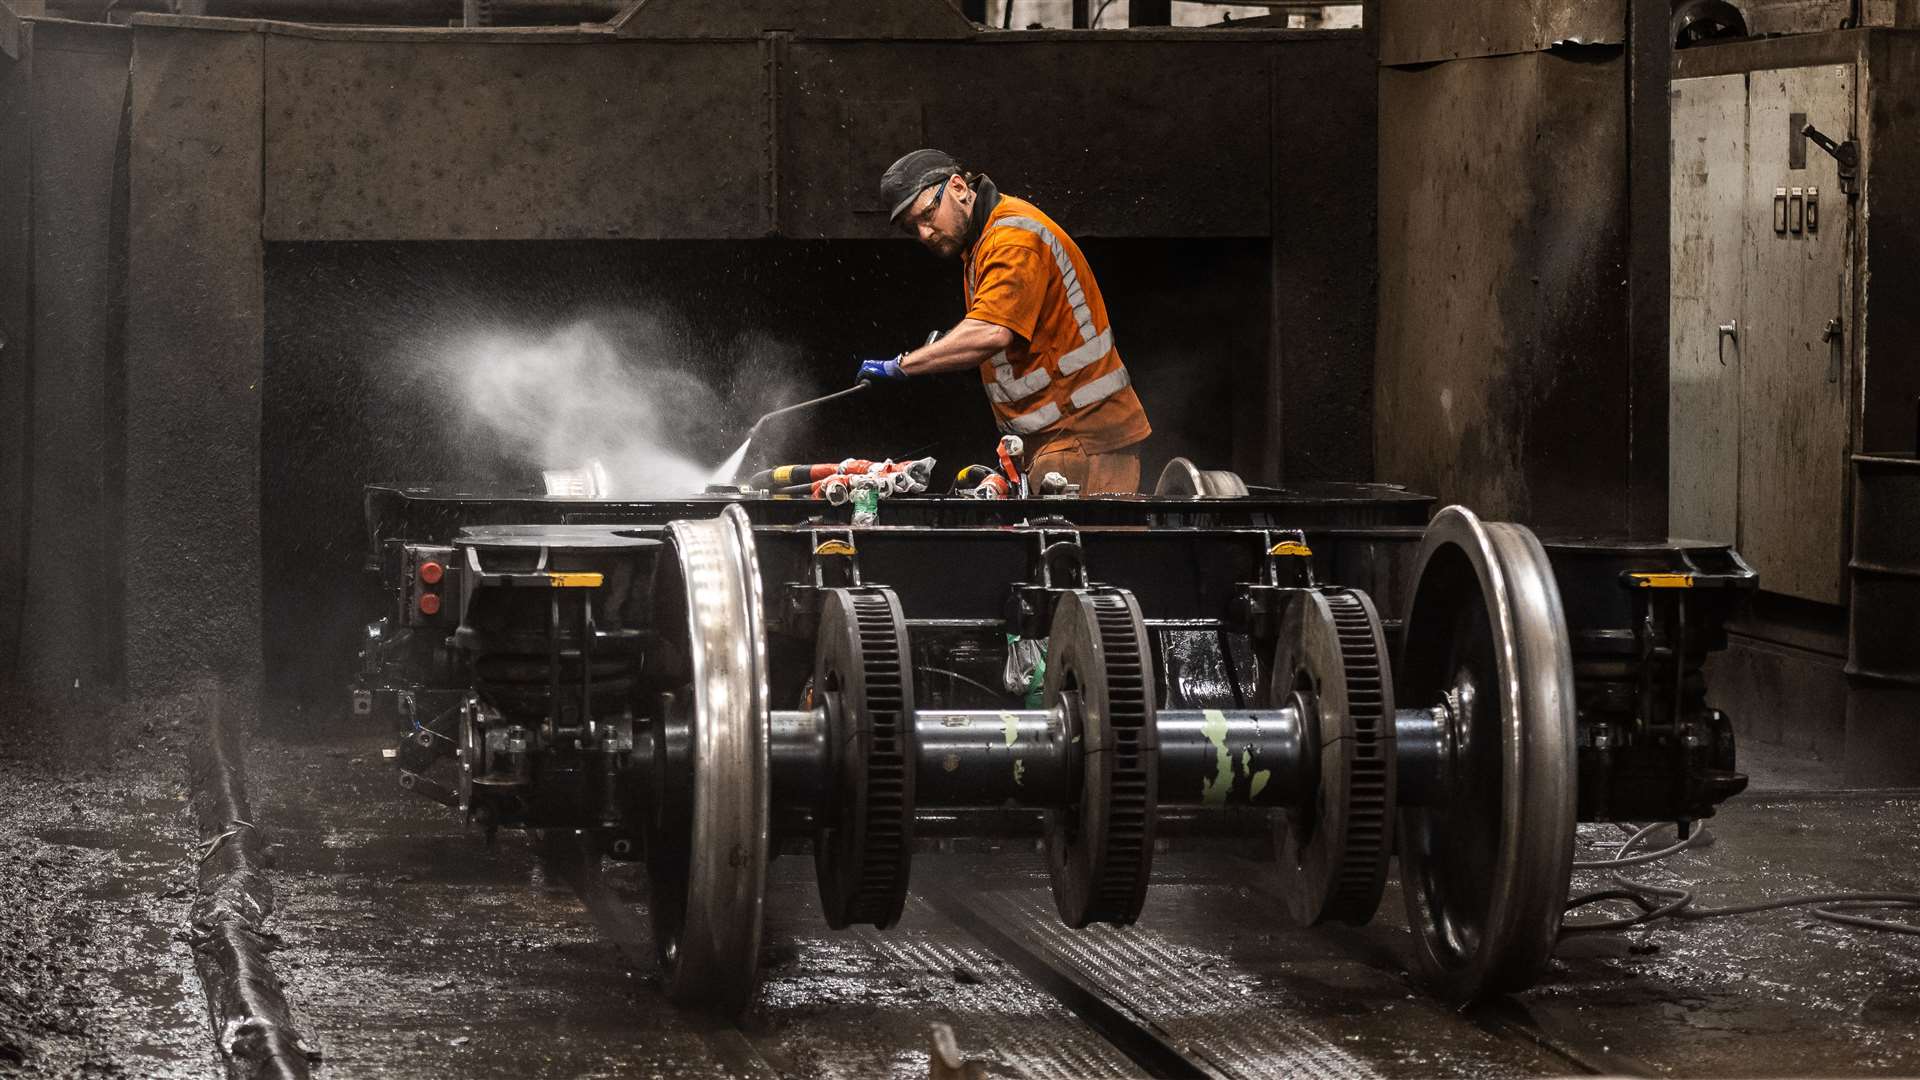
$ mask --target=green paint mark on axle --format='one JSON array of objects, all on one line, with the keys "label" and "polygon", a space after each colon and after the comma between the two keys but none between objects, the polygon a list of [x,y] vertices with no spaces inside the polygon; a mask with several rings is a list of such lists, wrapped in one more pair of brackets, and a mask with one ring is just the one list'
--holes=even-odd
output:
[{"label": "green paint mark on axle", "polygon": [[1016,786],[1022,785],[1025,764],[1024,760],[1017,760],[1014,765],[1013,780]]},{"label": "green paint mark on axle", "polygon": [[1203,804],[1210,806],[1225,806],[1233,777],[1231,754],[1226,744],[1228,727],[1224,712],[1217,710],[1204,710],[1203,734],[1215,749],[1217,765],[1216,774],[1212,779],[1203,781]]},{"label": "green paint mark on axle", "polygon": [[1001,715],[1006,746],[1011,747],[1018,741],[1018,721],[1015,715],[1003,712]]},{"label": "green paint mark on axle", "polygon": [[1271,769],[1262,769],[1252,775],[1251,780],[1249,798],[1250,802],[1256,801],[1271,777]]}]

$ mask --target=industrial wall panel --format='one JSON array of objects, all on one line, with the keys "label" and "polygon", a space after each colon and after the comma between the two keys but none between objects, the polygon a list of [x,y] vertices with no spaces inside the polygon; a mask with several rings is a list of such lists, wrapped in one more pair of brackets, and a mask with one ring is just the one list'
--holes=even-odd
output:
[{"label": "industrial wall panel", "polygon": [[1915,354],[1920,338],[1920,223],[1920,32],[1882,31],[1871,35],[1868,63],[1861,87],[1863,151],[1860,215],[1869,271],[1863,278],[1857,319],[1862,346],[1858,441],[1855,448],[1867,452],[1920,452],[1920,357]]},{"label": "industrial wall panel", "polygon": [[883,40],[909,38],[964,38],[979,32],[949,0],[889,0],[885,3],[848,4],[837,0],[758,0],[715,3],[710,0],[642,0],[615,22],[623,35],[647,37],[699,37],[755,36],[769,30],[787,31],[810,37],[866,38]]},{"label": "industrial wall panel", "polygon": [[[1840,191],[1835,161],[1810,143],[1800,155],[1793,152],[1792,119],[1799,114],[1823,131],[1845,133],[1854,123],[1854,67],[1848,64],[1753,72],[1749,80],[1746,246],[1741,354],[1740,548],[1767,589],[1829,604],[1841,604],[1849,440],[1847,343],[1852,340],[1849,205]],[[1805,228],[1806,191],[1818,188],[1818,228]]]},{"label": "industrial wall panel", "polygon": [[1842,656],[1806,648],[1730,631],[1726,651],[1713,655],[1706,664],[1707,705],[1725,711],[1733,721],[1737,743],[1767,743],[1797,751],[1809,751],[1825,762],[1841,761],[1846,754],[1848,737],[1846,711],[1847,683]]},{"label": "industrial wall panel", "polygon": [[[1266,460],[1254,468],[1242,452],[1235,466],[1261,479],[1373,479],[1373,358],[1376,308],[1376,218],[1378,193],[1378,82],[1363,41],[1331,42],[1312,51],[1278,48],[1272,52],[1273,94],[1272,294],[1274,307],[1269,377],[1258,400],[1266,407]],[[1257,429],[1251,418],[1242,420],[1236,431]]]},{"label": "industrial wall panel", "polygon": [[137,695],[210,672],[254,680],[260,671],[260,380],[262,360],[261,111],[262,38],[258,34],[136,27],[132,60],[126,357],[126,656],[128,689]]},{"label": "industrial wall panel", "polygon": [[1745,238],[1747,91],[1745,75],[1735,74],[1675,81],[1673,89],[1671,214],[1672,256],[1669,529],[1674,536],[1734,544],[1738,528],[1742,267]]},{"label": "industrial wall panel", "polygon": [[1418,70],[1381,69],[1381,114],[1393,121],[1382,129],[1380,155],[1380,272],[1374,434],[1376,473],[1495,518],[1511,518],[1549,529],[1616,531],[1627,527],[1629,428],[1624,308],[1626,297],[1624,56],[1616,51],[1604,55],[1539,53],[1442,63]]},{"label": "industrial wall panel", "polygon": [[1802,34],[1837,30],[1852,26],[1911,26],[1920,21],[1920,0],[1742,0],[1738,5],[1745,19],[1749,33],[1755,35]]},{"label": "industrial wall panel", "polygon": [[11,677],[17,670],[23,626],[28,518],[26,501],[30,472],[29,449],[31,402],[31,201],[32,23],[21,27],[18,58],[0,57],[0,679]]},{"label": "industrial wall panel", "polygon": [[33,631],[21,639],[21,676],[29,684],[87,689],[116,681],[118,653],[118,499],[124,382],[120,351],[120,262],[119,169],[130,38],[124,27],[49,23],[35,29],[32,193],[34,305],[31,446],[32,477],[28,495],[26,618]]},{"label": "industrial wall panel", "polygon": [[1627,0],[1469,0],[1465,2],[1426,0],[1378,0],[1381,64],[1406,65],[1461,58],[1541,51],[1563,44],[1586,45],[1625,43],[1627,31]]},{"label": "industrial wall panel", "polygon": [[[874,199],[881,167],[917,145],[869,145],[919,126],[925,141],[992,175],[1004,191],[1033,198],[1077,235],[1155,237],[1264,236],[1269,232],[1269,97],[1267,48],[1257,43],[1115,41],[1086,38],[991,44],[792,42],[790,86],[784,88],[781,231],[796,238],[889,236],[889,221]],[[1281,62],[1295,62],[1320,76],[1320,95],[1334,96],[1342,86],[1364,97],[1371,70],[1357,34],[1351,42],[1318,40],[1280,49]],[[1293,102],[1300,109],[1316,109],[1318,99]],[[917,103],[918,115],[900,109],[899,102]]]},{"label": "industrial wall panel", "polygon": [[743,238],[766,234],[770,227],[764,185],[768,161],[767,74],[759,42],[571,42],[536,44],[337,40],[271,33],[265,37],[265,232],[271,240],[554,239],[569,238]]}]

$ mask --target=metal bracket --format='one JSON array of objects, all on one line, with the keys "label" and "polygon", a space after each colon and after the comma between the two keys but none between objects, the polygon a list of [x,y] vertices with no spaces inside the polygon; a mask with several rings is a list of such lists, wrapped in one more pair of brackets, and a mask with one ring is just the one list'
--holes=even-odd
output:
[{"label": "metal bracket", "polygon": [[405,769],[400,769],[398,782],[401,788],[420,795],[451,808],[459,809],[459,798],[455,792],[443,784],[424,776]]},{"label": "metal bracket", "polygon": [[1034,543],[1027,582],[1015,584],[1008,599],[1006,612],[1008,631],[1024,637],[1046,637],[1050,631],[1053,610],[1061,593],[1091,587],[1085,554],[1076,530],[1042,531],[1031,532]]},{"label": "metal bracket", "polygon": [[1830,137],[1822,133],[1813,124],[1806,124],[1801,130],[1802,134],[1832,156],[1838,164],[1838,173],[1843,193],[1851,198],[1857,195],[1857,174],[1859,163],[1859,145],[1854,139],[1849,138],[1837,143]]},{"label": "metal bracket", "polygon": [[846,529],[815,529],[810,532],[812,581],[815,588],[853,588],[862,586],[857,549],[853,533]]},{"label": "metal bracket", "polygon": [[773,632],[810,641],[817,630],[821,592],[828,589],[861,587],[863,583],[854,533],[844,528],[818,528],[809,531],[811,549],[808,581],[787,581],[783,598],[767,627]]},{"label": "metal bracket", "polygon": [[1263,584],[1292,588],[1313,588],[1316,584],[1312,561],[1313,552],[1306,540],[1304,532],[1299,530],[1268,530],[1262,532],[1263,559],[1262,568]]},{"label": "metal bracket", "polygon": [[1299,591],[1315,587],[1311,550],[1300,530],[1266,530],[1260,533],[1260,580],[1240,584],[1229,608],[1226,622],[1229,629],[1246,634],[1256,642],[1269,643],[1277,638],[1280,624],[1292,599]]}]

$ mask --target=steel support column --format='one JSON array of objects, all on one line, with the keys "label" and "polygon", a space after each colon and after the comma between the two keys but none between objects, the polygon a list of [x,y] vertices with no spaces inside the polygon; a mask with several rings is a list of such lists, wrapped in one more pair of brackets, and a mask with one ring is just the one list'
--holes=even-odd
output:
[{"label": "steel support column", "polygon": [[1667,0],[1628,0],[1627,108],[1628,264],[1627,322],[1629,399],[1628,530],[1635,538],[1663,538],[1667,535],[1670,336],[1670,108],[1672,42],[1669,36],[1670,7]]}]

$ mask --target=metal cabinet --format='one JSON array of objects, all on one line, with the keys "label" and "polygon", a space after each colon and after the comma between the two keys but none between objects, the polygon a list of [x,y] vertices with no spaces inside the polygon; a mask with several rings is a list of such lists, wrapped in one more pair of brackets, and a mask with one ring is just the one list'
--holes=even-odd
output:
[{"label": "metal cabinet", "polygon": [[1669,529],[1674,535],[1722,543],[1738,542],[1740,412],[1738,339],[1744,277],[1747,108],[1746,75],[1738,74],[1676,81],[1673,88],[1671,233],[1672,255]]},{"label": "metal cabinet", "polygon": [[[1872,58],[1887,55],[1887,34],[1904,50],[1914,39],[1894,31],[1854,31],[1804,40],[1691,50],[1719,56],[1686,57],[1678,64],[1673,89],[1670,519],[1673,534],[1737,544],[1769,591],[1833,605],[1844,604],[1849,454],[1861,448],[1867,298],[1860,287],[1868,268],[1866,169],[1844,169],[1839,158],[1850,150],[1866,161],[1875,114],[1898,115],[1868,96],[1915,95],[1914,89],[1871,78]],[[1803,133],[1808,124],[1836,144],[1837,154]],[[1887,362],[1912,367],[1911,353],[1899,359],[1889,350]]]}]

